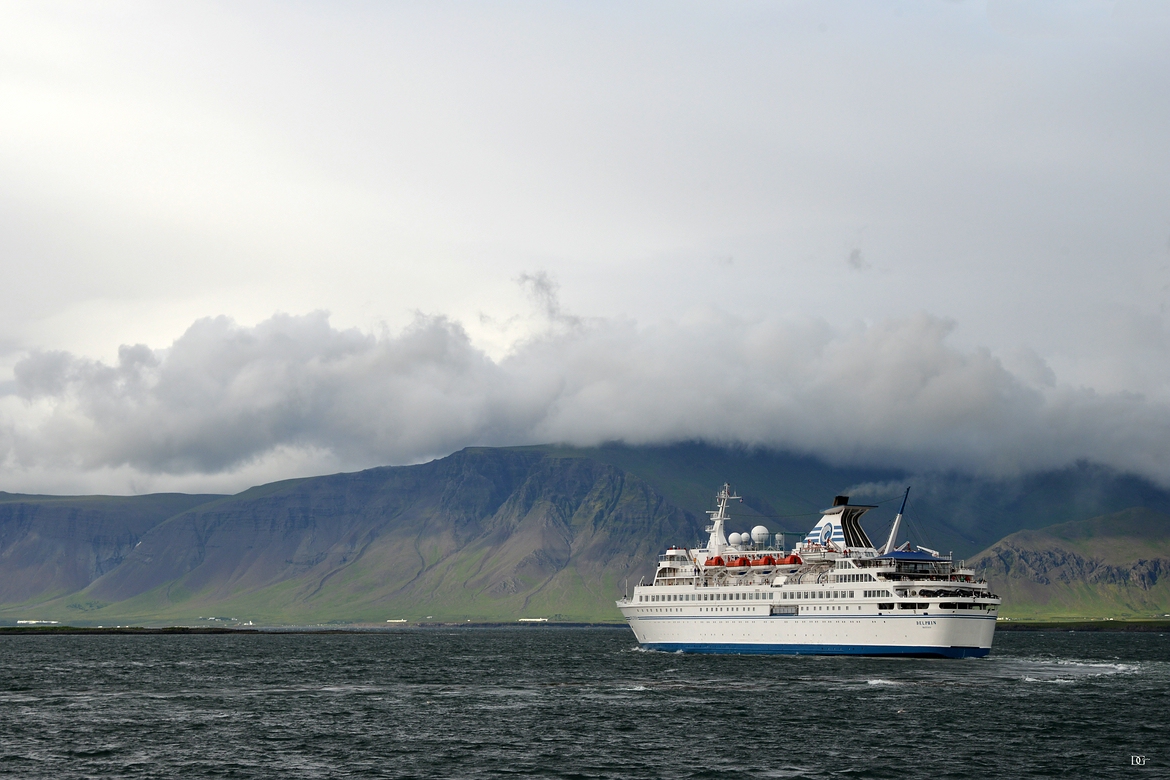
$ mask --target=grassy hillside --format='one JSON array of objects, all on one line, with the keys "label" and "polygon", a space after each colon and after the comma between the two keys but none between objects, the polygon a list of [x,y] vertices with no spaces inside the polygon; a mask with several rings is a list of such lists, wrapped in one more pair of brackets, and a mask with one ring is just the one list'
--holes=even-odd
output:
[{"label": "grassy hillside", "polygon": [[[839,467],[780,453],[685,444],[668,447],[569,447],[471,448],[431,463],[276,482],[230,496],[54,497],[0,495],[0,619],[55,619],[87,624],[180,622],[220,615],[276,623],[395,619],[508,620],[529,616],[595,621],[616,619],[613,601],[624,585],[652,572],[657,555],[666,545],[698,543],[717,488],[726,480],[745,498],[733,506],[729,533],[762,524],[774,531],[805,532],[836,494],[850,494],[855,502],[884,503],[866,516],[865,525],[876,544],[884,540],[905,484],[914,485],[902,538],[964,557],[1014,532],[1105,515],[1136,504],[1156,509],[1170,506],[1170,495],[1141,480],[1085,465],[1058,472],[997,481],[952,475],[907,475],[896,471]],[[1065,568],[1069,594],[1036,579],[1060,565],[1036,556],[1056,548],[1090,561],[1088,550],[1048,528],[1042,537],[1012,536],[982,564],[1007,577],[1008,614],[1100,614],[1118,610],[1138,615],[1162,598],[1123,588],[1113,596],[1086,578],[1100,565]],[[1091,545],[1106,566],[1124,567],[1141,558],[1131,535],[1100,532]],[[1146,541],[1155,545],[1170,535],[1155,523]]]},{"label": "grassy hillside", "polygon": [[78,591],[100,576],[116,568],[148,531],[170,517],[218,498],[212,495],[162,494],[128,497],[96,496],[63,497],[0,493],[0,603],[18,603],[42,600],[46,597]]},{"label": "grassy hillside", "polygon": [[613,603],[626,581],[651,573],[657,553],[672,540],[695,538],[699,520],[669,503],[645,482],[610,465],[579,457],[563,458],[536,450],[469,450],[429,464],[286,482],[250,491],[181,513],[152,529],[120,565],[78,592],[0,614],[103,624],[190,621],[213,615],[269,623],[408,620],[513,620],[523,616],[558,617],[569,620],[611,620],[617,617]]},{"label": "grassy hillside", "polygon": [[1058,524],[1036,530],[1026,530],[1009,535],[968,562],[984,572],[1004,601],[1003,616],[1022,618],[1129,617],[1161,616],[1170,612],[1170,515],[1143,508],[1135,508],[1088,520]]}]

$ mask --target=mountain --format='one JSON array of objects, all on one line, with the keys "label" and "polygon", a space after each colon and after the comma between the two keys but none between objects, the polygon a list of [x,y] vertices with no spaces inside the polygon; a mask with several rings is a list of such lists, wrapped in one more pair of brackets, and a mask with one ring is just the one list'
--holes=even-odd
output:
[{"label": "mountain", "polygon": [[190,620],[213,615],[273,622],[409,619],[514,619],[520,615],[561,616],[566,619],[612,619],[613,603],[624,583],[651,572],[658,553],[668,540],[693,538],[701,531],[699,519],[668,502],[646,482],[601,461],[530,450],[470,449],[428,464],[274,483],[188,509],[151,528],[119,564],[76,593],[38,604],[38,618],[115,622]]},{"label": "mountain", "polygon": [[1089,465],[1009,480],[843,467],[781,453],[693,444],[665,446],[470,448],[430,463],[276,482],[229,496],[52,497],[0,495],[0,619],[53,619],[92,624],[177,622],[217,616],[283,623],[402,619],[511,620],[525,616],[595,621],[615,619],[613,597],[653,571],[656,556],[668,545],[698,543],[716,490],[726,480],[744,496],[733,508],[729,531],[745,531],[761,523],[773,531],[804,533],[836,494],[851,494],[855,503],[879,503],[866,517],[866,528],[877,544],[884,540],[906,483],[914,485],[902,538],[965,556],[1013,532],[1104,515],[1137,504],[1157,509],[1170,506],[1170,496],[1151,484]]},{"label": "mountain", "polygon": [[833,495],[850,494],[854,503],[880,503],[865,516],[865,526],[876,543],[884,542],[906,486],[912,486],[902,537],[935,549],[954,552],[959,558],[975,554],[1012,532],[1101,516],[1137,506],[1170,511],[1170,493],[1145,479],[1086,462],[1063,469],[998,479],[953,473],[910,473],[899,470],[835,466],[810,458],[760,449],[726,448],[691,443],[662,447],[605,446],[594,448],[537,448],[599,460],[641,477],[679,507],[700,517],[711,507],[715,489],[726,480],[745,498],[733,511],[745,530],[760,521],[774,531],[806,532],[814,524],[820,509],[830,506]]},{"label": "mountain", "polygon": [[0,491],[0,604],[20,603],[73,592],[81,589],[100,576],[116,568],[149,530],[170,517],[219,497],[207,495],[163,494],[128,497],[93,496],[65,497],[12,494]]},{"label": "mountain", "polygon": [[986,574],[995,591],[1004,598],[1003,615],[1013,617],[1151,617],[1170,613],[1170,515],[1137,506],[1121,512],[1081,521],[1069,522],[1011,534],[967,562]]}]

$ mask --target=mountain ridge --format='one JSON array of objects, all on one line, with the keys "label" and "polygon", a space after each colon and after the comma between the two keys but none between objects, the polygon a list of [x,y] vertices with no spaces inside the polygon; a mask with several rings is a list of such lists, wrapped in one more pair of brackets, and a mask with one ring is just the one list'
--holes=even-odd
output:
[{"label": "mountain ridge", "polygon": [[1170,611],[1170,515],[1135,506],[1118,513],[1013,533],[967,562],[984,573],[1004,600],[1003,615],[1010,617],[1128,617],[1162,615]]},{"label": "mountain ridge", "polygon": [[[1050,524],[1053,516],[1079,521],[1116,511],[1127,498],[1170,507],[1170,496],[1154,486],[1086,464],[1007,482],[950,475],[911,476],[892,470],[830,466],[808,458],[764,451],[687,444],[666,446],[468,448],[428,463],[286,480],[252,487],[233,496],[41,497],[0,494],[0,619],[56,619],[106,623],[186,621],[224,613],[275,623],[402,619],[509,620],[525,615],[591,621],[617,619],[612,600],[627,585],[652,572],[657,555],[667,546],[702,541],[703,518],[719,485],[729,480],[745,499],[734,506],[729,532],[763,524],[771,530],[805,533],[834,495],[852,492],[856,503],[885,501],[864,518],[871,539],[884,540],[904,484],[914,481],[903,538],[945,551],[952,542],[958,557],[989,548],[1010,534]],[[1054,569],[1019,539],[1016,571],[1032,560]],[[1028,584],[1014,598],[1045,597]],[[76,537],[45,545],[51,535]],[[68,517],[88,518],[70,526]]]}]

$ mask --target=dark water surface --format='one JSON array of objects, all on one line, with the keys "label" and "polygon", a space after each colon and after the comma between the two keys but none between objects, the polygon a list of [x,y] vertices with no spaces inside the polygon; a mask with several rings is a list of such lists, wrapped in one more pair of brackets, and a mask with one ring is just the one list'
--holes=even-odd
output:
[{"label": "dark water surface", "polygon": [[[678,655],[638,651],[629,630],[544,628],[404,630],[389,633],[336,635],[0,636],[0,774],[31,778],[134,776],[200,778],[421,777],[722,778],[1170,777],[1170,634],[1000,633],[989,659],[948,660]],[[1134,755],[1148,757],[1145,766],[1133,766]]]}]

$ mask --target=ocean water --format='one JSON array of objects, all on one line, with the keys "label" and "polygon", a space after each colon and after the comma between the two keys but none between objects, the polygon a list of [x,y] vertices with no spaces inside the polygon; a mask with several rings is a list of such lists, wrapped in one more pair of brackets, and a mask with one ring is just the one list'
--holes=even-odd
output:
[{"label": "ocean water", "polygon": [[950,660],[679,655],[640,651],[628,629],[517,628],[513,629],[400,629],[385,633],[146,636],[0,636],[0,774],[24,778],[131,777],[333,778],[338,777],[500,778],[895,778],[1170,777],[1170,634],[1000,633],[988,659]]}]

